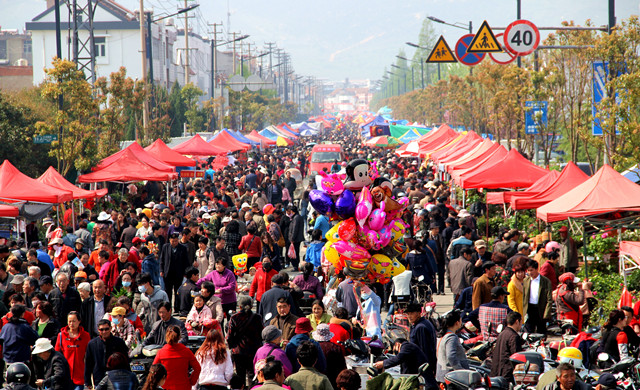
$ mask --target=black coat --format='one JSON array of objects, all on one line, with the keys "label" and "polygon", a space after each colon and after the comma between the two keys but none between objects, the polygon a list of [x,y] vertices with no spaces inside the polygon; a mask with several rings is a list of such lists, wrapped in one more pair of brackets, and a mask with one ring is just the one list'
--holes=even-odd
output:
[{"label": "black coat", "polygon": [[[95,300],[93,296],[82,302],[80,311],[82,320],[81,325],[90,335],[92,339],[98,336],[96,329],[97,325],[94,318],[94,306]],[[111,297],[109,295],[105,295],[103,299],[104,308],[106,314],[107,312]]]},{"label": "black coat", "polygon": [[291,222],[289,227],[288,236],[289,242],[299,243],[304,241],[304,218],[300,214],[296,213],[291,219]]},{"label": "black coat", "polygon": [[493,354],[491,376],[502,376],[512,382],[514,378],[513,373],[514,367],[514,363],[510,361],[509,357],[513,354],[522,350],[522,339],[515,330],[507,326],[498,336],[496,340],[495,347]]},{"label": "black coat", "polygon": [[180,287],[177,292],[178,296],[176,304],[176,309],[177,313],[181,316],[187,316],[193,304],[193,299],[191,295],[191,291],[199,291],[199,289],[193,281],[187,279]]},{"label": "black coat", "polygon": [[402,343],[398,354],[384,361],[383,365],[385,369],[399,365],[401,366],[401,374],[419,374],[419,367],[423,364],[427,362],[427,358],[422,350],[415,344],[407,340],[406,342]]},{"label": "black coat", "polygon": [[80,311],[82,301],[78,292],[70,286],[68,286],[65,294],[63,294],[58,287],[52,290],[48,299],[52,305],[56,317],[62,326],[67,326],[67,316],[70,311]]},{"label": "black coat", "polygon": [[[291,313],[298,315],[302,314],[292,296],[290,292],[284,289],[280,286],[274,286],[262,295],[258,312],[262,317],[265,324],[268,325],[269,321],[277,316],[277,302],[281,297],[285,297],[291,306]],[[266,318],[268,313],[272,313],[270,317]]]},{"label": "black coat", "polygon": [[[59,323],[55,318],[50,318],[47,323],[40,338],[47,338],[51,340],[52,344],[56,345],[55,344],[56,340],[61,328]],[[32,322],[31,327],[37,332],[38,330],[38,324],[39,320],[37,318]]]},{"label": "black coat", "polygon": [[[172,256],[172,247],[170,243],[165,243],[162,248],[158,258],[160,266],[160,271],[164,273],[164,278],[172,278],[175,280],[181,281],[184,276],[184,271],[190,264],[188,258],[187,248],[183,244],[178,244],[175,255]],[[174,273],[170,273],[172,269]]]},{"label": "black coat", "polygon": [[[93,338],[88,344],[85,356],[85,370],[84,374],[85,382],[85,386],[92,386],[92,378],[95,385],[99,384],[105,375],[106,373],[106,365],[108,357],[117,352],[124,354],[124,356],[128,357],[128,349],[124,341],[120,337],[112,336],[105,342],[99,337]],[[70,373],[66,375],[70,377]]]},{"label": "black coat", "polygon": [[71,379],[70,368],[66,359],[62,353],[57,351],[53,350],[48,360],[44,361],[38,357],[34,357],[34,365],[37,379],[44,379],[43,387],[52,390],[70,390],[74,389],[74,385]]}]

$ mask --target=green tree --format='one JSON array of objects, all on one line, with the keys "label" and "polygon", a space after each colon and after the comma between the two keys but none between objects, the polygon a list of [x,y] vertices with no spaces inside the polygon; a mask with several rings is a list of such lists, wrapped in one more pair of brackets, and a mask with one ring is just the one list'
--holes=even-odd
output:
[{"label": "green tree", "polygon": [[76,65],[72,62],[55,58],[52,68],[45,69],[45,79],[42,84],[41,94],[44,98],[53,103],[57,101],[58,95],[62,94],[64,98],[64,109],[36,124],[38,134],[58,134],[60,127],[62,134],[61,139],[52,143],[50,155],[57,157],[59,172],[64,175],[74,166],[79,170],[87,170],[97,162],[97,156],[98,104],[97,100],[93,98],[91,86],[84,77],[83,73],[77,70]]},{"label": "green tree", "polygon": [[[36,177],[40,175],[51,165],[55,165],[55,159],[48,155],[50,146],[45,144],[34,144],[33,139],[36,134],[35,126],[37,115],[32,109],[21,104],[15,101],[13,97],[0,93],[0,140],[0,156],[7,159],[22,172],[32,177]],[[29,90],[38,92],[34,87]],[[18,95],[25,96],[24,92]]]},{"label": "green tree", "polygon": [[172,86],[168,99],[169,105],[168,110],[168,114],[171,119],[170,128],[170,133],[171,137],[177,137],[183,134],[184,123],[186,122],[185,115],[187,108],[182,97],[181,88],[177,81]]},{"label": "green tree", "polygon": [[190,132],[193,133],[204,130],[208,119],[205,112],[199,107],[199,97],[203,95],[203,91],[192,83],[189,83],[181,88],[181,96],[186,108],[185,117],[189,125]]}]

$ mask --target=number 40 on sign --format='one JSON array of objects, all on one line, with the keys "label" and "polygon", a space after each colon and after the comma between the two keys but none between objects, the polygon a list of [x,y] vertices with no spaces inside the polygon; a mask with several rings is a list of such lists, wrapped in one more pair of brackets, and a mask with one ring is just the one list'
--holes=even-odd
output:
[{"label": "number 40 on sign", "polygon": [[538,29],[532,22],[525,20],[517,20],[509,25],[506,29],[504,35],[504,42],[507,50],[520,56],[527,55],[535,51],[539,44],[540,40],[540,34]]}]

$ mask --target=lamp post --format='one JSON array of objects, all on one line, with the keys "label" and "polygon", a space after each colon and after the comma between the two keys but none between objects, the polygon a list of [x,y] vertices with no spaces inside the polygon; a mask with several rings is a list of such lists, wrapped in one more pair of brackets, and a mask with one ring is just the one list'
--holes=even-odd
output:
[{"label": "lamp post", "polygon": [[[397,78],[397,93],[399,96],[400,87],[399,78]],[[397,76],[399,75],[395,73],[390,71],[387,71],[388,74],[393,76]]]},{"label": "lamp post", "polygon": [[[421,67],[421,75],[422,89],[424,89],[424,68],[423,64],[425,64],[421,61],[419,61],[411,60],[407,58],[402,56],[396,55],[397,58],[407,61],[415,63],[420,63]],[[414,83],[413,70],[413,66],[412,68],[412,89],[414,89]]]},{"label": "lamp post", "polygon": [[[400,67],[394,64],[391,64],[391,67],[393,67],[403,71],[403,80],[404,78],[403,87],[403,94],[406,93],[406,69]],[[398,82],[399,84],[399,81]]]},{"label": "lamp post", "polygon": [[[410,42],[405,42],[407,45],[412,47],[425,50],[429,50],[430,51],[434,49],[421,46],[417,44]],[[438,75],[438,81],[442,80],[441,79],[441,72],[440,63],[437,63]],[[421,61],[421,65],[422,63],[424,61]],[[424,87],[424,82],[423,84],[423,89]]]}]

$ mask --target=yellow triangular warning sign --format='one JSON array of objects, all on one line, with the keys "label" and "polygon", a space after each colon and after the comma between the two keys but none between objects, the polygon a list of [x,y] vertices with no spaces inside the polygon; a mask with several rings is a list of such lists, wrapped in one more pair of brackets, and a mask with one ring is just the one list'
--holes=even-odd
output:
[{"label": "yellow triangular warning sign", "polygon": [[502,48],[488,24],[486,20],[485,20],[478,31],[475,35],[471,43],[467,49],[467,53],[480,53],[503,52]]},{"label": "yellow triangular warning sign", "polygon": [[430,63],[446,63],[450,62],[454,63],[458,61],[457,60],[448,45],[443,36],[441,36],[434,47],[432,51],[425,62]]}]

